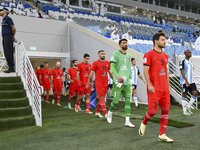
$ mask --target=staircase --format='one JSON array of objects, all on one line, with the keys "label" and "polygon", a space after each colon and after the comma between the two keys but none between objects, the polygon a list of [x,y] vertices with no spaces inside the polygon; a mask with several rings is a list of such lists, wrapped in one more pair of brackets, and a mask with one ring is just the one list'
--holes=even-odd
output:
[{"label": "staircase", "polygon": [[[30,126],[34,126],[35,124],[35,119],[33,114],[32,116],[32,110],[29,104],[29,101],[27,97],[26,96],[26,92],[24,89],[24,87],[20,77],[2,77],[2,75],[1,75],[0,80],[0,130],[4,130],[8,129],[24,127]],[[4,74],[1,72],[0,74],[2,74]]]}]

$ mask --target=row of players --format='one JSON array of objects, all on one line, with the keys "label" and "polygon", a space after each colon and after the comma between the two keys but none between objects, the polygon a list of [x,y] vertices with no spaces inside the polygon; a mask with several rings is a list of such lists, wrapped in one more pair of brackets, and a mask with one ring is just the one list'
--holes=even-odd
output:
[{"label": "row of players", "polygon": [[[131,94],[132,92],[131,87],[133,79],[132,71],[131,67],[134,67],[130,63],[134,61],[126,51],[128,48],[126,39],[120,39],[119,44],[120,50],[113,52],[110,62],[105,60],[105,53],[102,49],[98,52],[99,60],[96,61],[95,60],[91,66],[88,62],[90,57],[88,53],[84,55],[84,61],[78,64],[77,60],[73,62],[73,67],[68,70],[68,75],[70,82],[70,90],[68,99],[69,103],[74,95],[75,91],[78,95],[75,106],[75,111],[77,112],[84,94],[86,95],[86,113],[93,113],[89,110],[91,87],[93,87],[93,75],[95,72],[95,83],[97,94],[97,99],[99,99],[97,110],[95,115],[101,117],[100,110],[104,111],[105,118],[107,118],[108,123],[112,123],[112,116],[114,108],[118,104],[121,93],[125,100],[125,113],[126,115],[125,126],[132,127],[136,127],[130,121],[130,117],[131,107],[130,103],[131,99]],[[162,52],[162,48],[164,48],[166,43],[164,33],[156,33],[153,37],[153,41],[154,45],[153,49],[148,52],[144,55],[144,74],[147,85],[148,105],[149,109],[146,114],[143,121],[141,123],[139,130],[139,135],[144,136],[145,131],[147,123],[158,111],[159,106],[161,106],[160,129],[160,133],[158,137],[158,141],[173,142],[174,140],[170,138],[165,135],[165,131],[168,123],[168,116],[170,104],[170,91],[169,84],[168,61],[168,56]],[[183,98],[181,99],[185,102],[183,105],[184,112],[191,113],[190,109],[192,104],[196,98],[196,87],[192,80],[188,79],[191,75],[192,64],[189,59],[191,56],[191,51],[187,50],[185,53],[186,58],[182,61],[181,70],[181,78]],[[105,103],[105,97],[107,92],[108,80],[108,73],[113,80],[113,89],[111,94],[114,98],[110,105],[109,111],[107,115]],[[184,100],[188,90],[192,90],[193,95],[188,105]],[[57,86],[57,84],[53,84],[53,88]],[[52,75],[55,75],[52,69]],[[53,95],[53,103],[55,99]],[[56,68],[57,70],[60,68]],[[54,95],[56,94],[54,91]],[[60,90],[61,93],[61,87]],[[141,78],[145,82],[145,81]]]},{"label": "row of players", "polygon": [[[78,71],[78,76],[77,76],[78,61],[73,59],[72,64],[73,62],[73,67],[69,68],[66,76],[60,68],[60,62],[56,62],[56,68],[51,71],[48,67],[48,63],[46,61],[44,64],[44,68],[39,66],[37,66],[37,71],[36,69],[35,73],[37,76],[39,82],[43,87],[46,92],[46,102],[49,103],[49,92],[52,86],[54,92],[52,104],[56,103],[55,102],[55,95],[58,94],[57,101],[57,106],[61,106],[59,102],[60,102],[61,89],[63,86],[63,82],[66,78],[70,82],[69,91],[68,104],[68,108],[71,109],[71,101],[74,96],[75,92],[76,93],[81,96],[78,100],[82,98],[83,94],[81,94],[83,90],[80,91],[79,86],[84,85],[85,87],[88,80],[87,75],[88,77],[91,69],[91,65],[88,63],[90,56],[89,54],[84,54],[83,59],[84,57],[84,61],[79,64],[79,68],[81,68],[81,64],[86,64],[90,65],[87,70],[89,71],[85,72],[84,70],[81,71],[82,75],[81,73],[80,75]],[[140,73],[139,69],[136,65],[136,61],[135,58],[131,58],[131,64],[130,68],[131,72],[132,96],[136,106],[136,108],[141,108],[138,104],[136,92],[136,90],[138,82],[138,78],[137,75],[146,85],[146,83],[141,74]],[[111,72],[110,68],[109,70],[110,70],[109,74],[104,73],[103,75],[105,78],[98,81],[98,77],[95,82],[96,86],[102,86],[98,84],[102,82],[102,85],[107,85],[107,90],[109,87],[112,91],[112,79],[113,77],[109,75]],[[86,103],[89,102],[91,90],[92,85],[85,90],[84,93],[86,97]],[[105,51],[101,50],[98,52],[99,58],[98,62],[104,61],[105,57]],[[103,117],[97,110],[96,116]],[[81,84],[78,84],[78,77],[82,80]],[[108,61],[106,68],[110,64]],[[90,76],[93,76],[94,72],[92,70],[92,75]],[[78,110],[82,109],[79,106]],[[42,98],[44,98],[44,94],[43,93]],[[85,78],[81,77],[84,75]],[[106,116],[107,112],[104,115]],[[87,66],[83,66],[83,68],[85,67]],[[106,93],[103,94],[106,95]],[[92,79],[91,82],[92,84]],[[98,93],[101,91],[97,92]]]}]

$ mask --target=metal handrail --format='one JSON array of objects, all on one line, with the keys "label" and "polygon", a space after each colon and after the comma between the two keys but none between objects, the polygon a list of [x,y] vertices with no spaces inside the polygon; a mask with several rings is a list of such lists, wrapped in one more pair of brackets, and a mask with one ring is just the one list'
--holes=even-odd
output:
[{"label": "metal handrail", "polygon": [[41,101],[41,96],[43,92],[43,87],[41,86],[40,85],[38,81],[31,63],[24,47],[23,42],[18,42],[20,43],[17,43],[15,48],[16,58],[16,72],[18,76],[20,76],[23,83],[24,87],[26,91],[27,96],[29,100],[29,104],[32,108],[32,112],[35,117],[37,127],[38,126],[42,126],[42,120]]},{"label": "metal handrail", "polygon": [[[169,72],[171,77],[170,80],[171,81],[174,83],[170,83],[170,88],[171,94],[181,105],[182,103],[181,99],[182,95],[182,94],[179,81],[180,81],[180,77],[181,75],[179,67],[175,65],[172,61],[169,60]],[[189,92],[187,95],[186,101],[188,104],[192,95]],[[198,109],[198,104],[197,100],[193,103],[192,107]],[[176,86],[177,84],[178,86],[178,87]]]}]

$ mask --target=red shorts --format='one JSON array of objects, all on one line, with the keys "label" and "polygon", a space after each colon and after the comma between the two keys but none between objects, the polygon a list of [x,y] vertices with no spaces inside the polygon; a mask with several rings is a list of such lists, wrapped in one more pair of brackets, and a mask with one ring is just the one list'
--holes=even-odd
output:
[{"label": "red shorts", "polygon": [[87,91],[85,88],[87,86],[78,86],[78,95],[83,96],[85,92],[86,93],[91,94],[91,85]]},{"label": "red shorts", "polygon": [[74,96],[75,92],[76,92],[77,95],[78,93],[78,91],[79,87],[77,86],[70,86],[69,90],[69,94],[70,96]]},{"label": "red shorts", "polygon": [[107,91],[107,86],[96,86],[97,98],[97,99],[101,99],[99,98],[103,97],[105,98]]},{"label": "red shorts", "polygon": [[42,84],[44,91],[50,91],[51,87],[50,89],[50,82],[49,84],[45,83],[47,84]]},{"label": "red shorts", "polygon": [[170,95],[168,91],[167,93],[155,91],[155,93],[151,93],[148,91],[147,90],[148,100],[148,105],[149,109],[154,109],[158,110],[159,106],[171,107],[170,106]]},{"label": "red shorts", "polygon": [[53,86],[53,92],[55,93],[59,92],[58,93],[62,91],[62,86],[54,85]]}]

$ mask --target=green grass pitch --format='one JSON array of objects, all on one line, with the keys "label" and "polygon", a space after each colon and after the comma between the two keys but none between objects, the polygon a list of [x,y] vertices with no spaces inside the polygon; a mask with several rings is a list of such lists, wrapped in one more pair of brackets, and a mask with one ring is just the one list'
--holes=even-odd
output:
[{"label": "green grass pitch", "polygon": [[[199,141],[200,133],[200,110],[193,110],[194,116],[182,116],[182,109],[172,106],[169,113],[169,119],[172,120],[175,125],[168,126],[165,134],[176,141],[173,143],[169,143],[159,142],[157,138],[159,133],[160,125],[159,123],[152,122],[148,122],[146,131],[144,137],[139,137],[138,130],[143,117],[148,109],[147,105],[141,105],[141,109],[136,109],[134,103],[132,103],[131,118],[131,122],[137,126],[134,128],[129,128],[124,126],[125,119],[124,116],[124,102],[120,102],[114,110],[113,121],[110,125],[106,120],[107,119],[94,117],[95,109],[90,109],[94,114],[85,114],[84,110],[77,113],[73,110],[68,109],[63,107],[67,105],[67,97],[62,96],[61,101],[62,108],[55,105],[49,104],[42,102],[42,106],[43,126],[41,127],[34,126],[8,130],[0,131],[0,149],[3,150],[148,150],[196,150],[200,149]],[[184,127],[181,128],[173,127],[177,124],[183,124],[180,122],[185,122]],[[155,117],[155,120],[159,121],[160,109],[158,113]],[[72,103],[72,107],[74,107],[75,100],[73,98]],[[109,106],[111,101],[108,101],[107,107]],[[84,104],[82,101],[82,109],[84,109]],[[190,125],[193,127],[186,127]],[[50,97],[50,103],[52,98]]]}]

